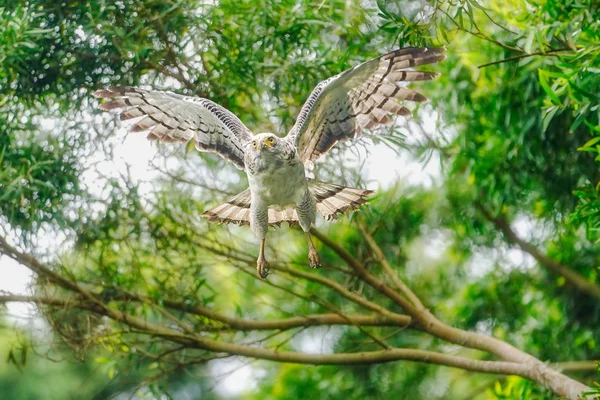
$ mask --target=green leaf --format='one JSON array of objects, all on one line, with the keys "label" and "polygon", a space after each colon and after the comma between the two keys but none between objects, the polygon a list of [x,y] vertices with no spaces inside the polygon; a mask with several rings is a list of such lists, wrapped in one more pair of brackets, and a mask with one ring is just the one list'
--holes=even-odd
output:
[{"label": "green leaf", "polygon": [[600,136],[593,138],[587,142],[582,146],[577,149],[579,150],[585,150],[583,149],[589,148],[599,142],[600,142]]},{"label": "green leaf", "polygon": [[555,93],[551,87],[550,88],[549,79],[550,73],[541,69],[538,69],[539,82],[543,89],[550,98],[553,103],[555,104],[559,104],[561,103],[559,98]]},{"label": "green leaf", "polygon": [[553,106],[546,110],[546,112],[543,117],[542,124],[542,132],[546,132],[550,123],[560,108],[557,106]]}]

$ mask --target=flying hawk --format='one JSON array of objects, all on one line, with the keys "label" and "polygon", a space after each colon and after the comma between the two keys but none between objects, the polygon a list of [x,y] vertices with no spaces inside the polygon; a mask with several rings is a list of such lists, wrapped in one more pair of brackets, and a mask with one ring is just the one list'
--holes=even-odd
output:
[{"label": "flying hawk", "polygon": [[410,116],[410,112],[400,101],[424,102],[426,97],[398,83],[433,79],[437,73],[413,70],[419,65],[434,63],[445,59],[444,48],[403,48],[370,60],[323,81],[316,86],[302,108],[295,124],[286,137],[281,138],[271,133],[253,134],[234,114],[208,99],[180,95],[170,92],[154,91],[131,87],[119,87],[96,91],[96,97],[113,99],[98,106],[104,110],[121,109],[120,120],[139,118],[129,132],[148,132],[147,139],[165,142],[186,142],[193,140],[196,148],[201,151],[214,152],[246,172],[250,187],[225,203],[204,213],[212,221],[223,223],[248,224],[260,240],[257,270],[260,277],[267,278],[270,266],[265,258],[264,247],[269,224],[298,223],[306,234],[310,267],[318,268],[321,264],[309,232],[318,211],[328,220],[337,218],[337,214],[367,202],[365,197],[373,191],[352,188],[311,180],[306,177],[305,168],[339,142],[360,137],[362,129],[369,129],[393,122],[392,115]]}]

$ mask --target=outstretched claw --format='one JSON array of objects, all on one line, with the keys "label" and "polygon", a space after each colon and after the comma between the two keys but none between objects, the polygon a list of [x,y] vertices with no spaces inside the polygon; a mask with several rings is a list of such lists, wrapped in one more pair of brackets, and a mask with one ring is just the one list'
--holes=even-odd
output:
[{"label": "outstretched claw", "polygon": [[260,278],[265,279],[267,278],[270,269],[270,265],[266,260],[264,257],[259,257],[257,261],[257,272]]},{"label": "outstretched claw", "polygon": [[270,269],[270,265],[266,260],[264,256],[264,253],[265,239],[263,238],[260,243],[259,254],[257,261],[257,271],[260,278],[265,279],[267,278]]},{"label": "outstretched claw", "polygon": [[310,267],[313,268],[319,268],[321,265],[320,258],[318,253],[312,241],[312,239],[309,232],[305,232],[307,239],[309,250],[308,258],[309,258]]},{"label": "outstretched claw", "polygon": [[308,256],[311,269],[312,268],[320,268],[321,264],[321,263],[319,255],[317,251],[314,247],[310,247],[309,250]]}]

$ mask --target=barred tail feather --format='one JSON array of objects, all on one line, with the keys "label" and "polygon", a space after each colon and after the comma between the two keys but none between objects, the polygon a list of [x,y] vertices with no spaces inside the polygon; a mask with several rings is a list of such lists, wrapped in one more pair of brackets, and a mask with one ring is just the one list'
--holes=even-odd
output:
[{"label": "barred tail feather", "polygon": [[249,225],[250,221],[250,189],[246,189],[235,197],[215,208],[206,211],[201,215],[208,218],[211,222],[222,223],[229,223],[241,225]]},{"label": "barred tail feather", "polygon": [[[250,204],[251,198],[250,189],[247,189],[230,200],[213,209],[204,212],[203,216],[207,217],[212,222],[224,224],[228,223],[240,225],[250,225]],[[296,210],[290,206],[281,210],[277,210],[272,208],[268,210],[268,224],[278,226],[283,222],[288,222],[291,226],[298,223],[298,216]]]},{"label": "barred tail feather", "polygon": [[339,215],[344,213],[349,210],[355,209],[369,201],[365,198],[374,192],[370,190],[366,190],[346,187],[330,183],[315,181],[309,181],[309,187],[315,197],[317,204],[317,208],[320,214],[328,221],[337,219]]},{"label": "barred tail feather", "polygon": [[[315,197],[319,213],[328,221],[337,219],[339,214],[342,214],[351,209],[354,209],[367,202],[365,197],[373,193],[373,191],[360,189],[349,188],[338,185],[316,181],[309,181],[309,188]],[[204,212],[203,216],[207,217],[210,221],[223,224],[228,223],[240,225],[249,225],[250,221],[250,203],[251,197],[249,188],[235,196],[235,197],[215,208]],[[270,208],[268,211],[268,219],[269,225],[275,225],[279,226],[282,222],[288,222],[290,226],[298,224],[298,216],[296,211],[293,207],[288,207],[281,210]]]}]

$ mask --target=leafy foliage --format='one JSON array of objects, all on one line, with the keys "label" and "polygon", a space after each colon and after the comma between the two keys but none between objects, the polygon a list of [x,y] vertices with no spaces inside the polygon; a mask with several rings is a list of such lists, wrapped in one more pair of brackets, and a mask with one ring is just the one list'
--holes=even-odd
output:
[{"label": "leafy foliage", "polygon": [[[40,314],[53,332],[40,346],[52,345],[50,355],[74,353],[102,371],[95,382],[114,381],[98,398],[118,392],[154,397],[183,394],[215,398],[213,372],[226,353],[175,341],[162,331],[130,327],[123,315],[178,334],[259,348],[336,354],[382,350],[382,343],[395,349],[417,349],[490,361],[490,355],[443,341],[412,325],[302,325],[268,331],[249,329],[242,324],[317,315],[376,315],[379,308],[398,315],[405,311],[344,263],[338,249],[324,242],[319,246],[324,268],[316,273],[307,270],[304,239],[297,231],[282,228],[268,235],[275,272],[266,283],[254,277],[256,243],[247,228],[211,226],[198,217],[206,208],[245,188],[245,178],[214,156],[164,146],[152,160],[151,188],[116,160],[115,120],[95,112],[89,91],[111,85],[137,85],[208,97],[235,112],[252,130],[286,133],[308,93],[321,80],[397,46],[447,46],[448,59],[434,68],[442,74],[436,82],[418,85],[432,103],[415,110],[415,117],[379,137],[401,157],[418,154],[438,168],[431,184],[411,184],[408,178],[386,187],[360,213],[318,228],[374,274],[390,284],[383,263],[366,239],[371,236],[392,269],[438,318],[454,326],[495,336],[546,362],[598,359],[600,303],[592,293],[600,284],[600,107],[600,7],[594,0],[442,1],[223,1],[217,2],[138,0],[79,2],[32,0],[8,2],[0,12],[0,213],[3,237],[45,262],[49,270],[95,295],[98,304],[54,276],[39,274],[30,293],[42,299],[68,299],[65,303],[39,305]],[[331,398],[555,398],[555,394],[521,377],[498,378],[422,363],[399,362],[356,366],[304,366],[257,361],[251,365],[259,385],[247,389],[246,398],[320,397],[325,389]],[[320,178],[362,186],[367,176],[346,146],[339,148],[319,169]],[[37,373],[21,377],[15,390],[14,370],[4,371],[0,387],[36,397]],[[590,363],[565,372],[591,385]],[[58,255],[39,244],[57,240]],[[82,381],[79,370],[63,373]],[[580,291],[582,281],[592,292]]]}]

